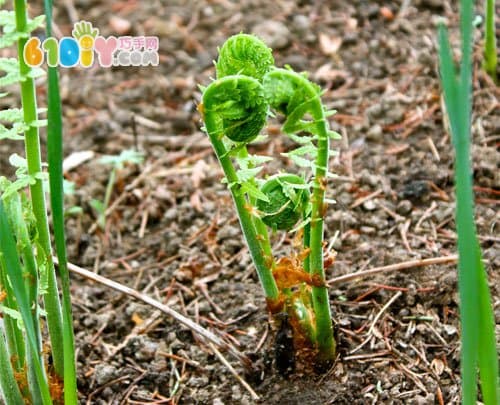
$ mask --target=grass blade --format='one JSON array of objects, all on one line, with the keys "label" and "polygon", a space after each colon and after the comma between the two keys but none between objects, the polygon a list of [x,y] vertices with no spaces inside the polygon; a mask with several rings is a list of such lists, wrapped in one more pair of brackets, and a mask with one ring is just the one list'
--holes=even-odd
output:
[{"label": "grass blade", "polygon": [[[12,364],[16,372],[20,372],[25,364],[25,357],[24,340],[22,332],[18,326],[17,321],[7,314],[3,314],[3,320],[9,352],[17,354],[13,360]],[[3,302],[4,306],[17,311],[17,307],[11,285],[8,281],[7,277],[5,260],[0,254],[0,286],[6,294],[5,300]]]},{"label": "grass blade", "polygon": [[484,404],[500,404],[500,380],[498,360],[496,348],[495,327],[495,321],[493,311],[491,304],[491,298],[486,275],[481,257],[480,245],[476,245],[477,266],[479,279],[479,304],[478,308],[479,320],[479,330],[480,330],[478,346],[479,348],[478,359],[481,383],[481,390]]},{"label": "grass blade", "polygon": [[[2,201],[0,198],[0,253],[3,255],[7,274],[13,290],[26,332],[28,342],[33,353],[38,353],[37,349],[35,329],[33,322],[39,320],[33,320],[32,317],[28,296],[25,288],[22,270],[13,235]],[[38,383],[42,397],[43,404],[48,405],[52,404],[49,390],[43,367],[39,360],[38,355],[33,356],[33,363]]]},{"label": "grass blade", "polygon": [[[64,363],[64,398],[66,404],[77,404],[76,370],[74,348],[74,336],[72,320],[71,296],[69,274],[67,266],[67,255],[64,222],[64,213],[63,172],[62,168],[63,154],[62,121],[61,102],[59,90],[58,72],[56,67],[48,67],[48,108],[47,145],[49,172],[50,193],[55,245],[62,290],[63,341]],[[45,0],[46,30],[47,37],[51,37],[52,11],[52,0]]]},{"label": "grass blade", "polygon": [[486,0],[485,33],[485,39],[484,54],[483,67],[487,73],[491,76],[494,81],[498,84],[497,71],[497,65],[498,61],[497,56],[497,43],[495,29],[495,0]]},{"label": "grass blade", "polygon": [[[23,213],[23,202],[29,204],[24,194],[14,193],[4,197],[4,207],[12,225],[18,249],[24,268],[24,272],[25,286],[34,324],[37,349],[34,353],[28,344],[26,348],[27,355],[26,357],[28,372],[29,391],[31,392],[31,398],[33,403],[41,403],[41,399],[33,364],[33,356],[37,356],[41,364],[43,363],[40,326],[39,322],[40,316],[38,301],[39,286],[37,265],[33,250],[33,245],[36,241],[30,239],[27,222],[24,215],[27,210],[31,211],[31,206]],[[13,297],[13,291],[8,292]],[[18,352],[16,352],[18,357],[22,355]],[[26,386],[26,396],[29,394]],[[24,362],[24,353],[23,355],[23,364]],[[23,344],[25,343],[23,338]]]},{"label": "grass blade", "polygon": [[16,381],[10,360],[10,357],[5,344],[6,337],[4,335],[2,330],[0,328],[0,370],[3,370],[0,374],[0,389],[7,404],[18,405],[24,405],[24,401]]},{"label": "grass blade", "polygon": [[[450,117],[455,117],[459,115],[458,90],[458,79],[456,70],[453,59],[453,55],[449,41],[446,27],[441,23],[438,28],[439,58],[439,64],[442,88],[447,111]],[[452,128],[452,136],[457,132],[457,128]],[[450,125],[456,125],[458,122],[450,120]]]},{"label": "grass blade", "polygon": [[488,405],[499,405],[498,380],[498,363],[496,349],[493,315],[486,274],[482,263],[480,246],[477,238],[474,217],[472,182],[470,155],[472,88],[472,18],[473,4],[471,0],[461,0],[461,10],[462,56],[459,77],[457,77],[453,61],[453,57],[446,30],[442,24],[439,28],[439,54],[441,79],[446,107],[449,118],[455,152],[456,222],[458,237],[459,265],[459,286],[462,348],[461,352],[462,404],[475,404],[477,397],[477,365],[480,369],[481,385],[484,403]]}]

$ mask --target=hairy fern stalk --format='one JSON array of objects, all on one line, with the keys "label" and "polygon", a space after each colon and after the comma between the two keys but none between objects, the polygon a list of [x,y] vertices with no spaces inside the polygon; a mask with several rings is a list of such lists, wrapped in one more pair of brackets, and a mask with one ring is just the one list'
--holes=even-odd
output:
[{"label": "hairy fern stalk", "polygon": [[[323,259],[323,220],[327,207],[325,196],[328,172],[329,139],[338,139],[339,135],[329,129],[327,116],[333,114],[325,109],[321,102],[321,89],[304,76],[289,69],[276,68],[271,50],[257,37],[240,33],[228,39],[221,48],[216,65],[217,79],[204,89],[199,109],[205,123],[205,128],[221,165],[239,217],[244,236],[266,297],[269,311],[283,322],[288,323],[293,331],[295,349],[312,349],[320,365],[330,364],[336,352],[328,293],[325,282]],[[271,157],[248,154],[248,145],[263,138],[261,132],[272,113],[285,115],[282,131],[297,143],[297,148],[284,155],[299,167],[300,174],[279,173],[265,179],[258,176]],[[302,250],[287,257],[276,258],[273,254],[268,231],[295,233],[302,238]]]}]

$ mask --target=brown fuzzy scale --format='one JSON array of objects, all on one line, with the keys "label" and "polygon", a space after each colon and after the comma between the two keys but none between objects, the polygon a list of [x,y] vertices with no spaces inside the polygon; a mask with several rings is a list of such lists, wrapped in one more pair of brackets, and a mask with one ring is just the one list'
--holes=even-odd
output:
[{"label": "brown fuzzy scale", "polygon": [[272,314],[276,314],[282,312],[283,308],[284,308],[285,302],[284,296],[280,293],[277,299],[266,298],[267,307],[269,312]]},{"label": "brown fuzzy scale", "polygon": [[273,271],[273,275],[276,281],[278,288],[281,290],[285,288],[290,288],[298,285],[302,282],[310,286],[319,287],[325,286],[324,282],[319,275],[316,274],[312,275],[306,272],[300,267],[293,267],[297,265],[290,258],[283,258],[278,260],[276,267]]},{"label": "brown fuzzy scale", "polygon": [[279,290],[283,290],[285,288],[290,288],[299,285],[300,283],[304,283],[310,286],[319,287],[324,287],[325,285],[324,281],[318,274],[311,275],[304,270],[302,263],[309,254],[311,250],[307,249],[300,254],[289,257],[280,258],[277,262],[276,266],[273,270],[273,275]]},{"label": "brown fuzzy scale", "polygon": [[[28,403],[28,399],[26,397],[29,392],[28,389],[27,368],[26,364],[25,363],[23,367],[21,370],[13,372],[14,376],[14,378],[16,381],[20,391],[24,397],[24,401]],[[14,365],[17,361],[17,356],[12,356],[11,359],[11,364]]]},{"label": "brown fuzzy scale", "polygon": [[55,372],[51,372],[48,376],[49,380],[49,391],[54,404],[58,404],[63,405],[64,403],[64,385],[62,380]]}]

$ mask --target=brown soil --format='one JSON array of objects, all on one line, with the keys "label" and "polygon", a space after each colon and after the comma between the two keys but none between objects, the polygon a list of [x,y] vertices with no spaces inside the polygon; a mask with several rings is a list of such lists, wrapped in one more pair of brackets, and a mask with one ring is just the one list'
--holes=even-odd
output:
[{"label": "brown soil", "polygon": [[[74,0],[74,9],[60,5],[54,18],[63,35],[71,34],[72,18],[90,21],[105,35],[114,34],[113,16],[131,21],[130,35],[159,35],[161,65],[155,68],[67,69],[62,72],[66,154],[89,150],[97,156],[66,173],[67,179],[76,183],[76,193],[68,199],[68,206],[82,206],[84,215],[68,218],[67,227],[71,262],[148,294],[220,335],[253,358],[262,375],[247,376],[241,364],[224,354],[266,404],[450,404],[460,402],[459,333],[456,265],[426,266],[333,285],[330,295],[339,337],[339,356],[333,367],[323,376],[299,370],[286,378],[277,372],[272,359],[275,328],[269,325],[265,303],[219,166],[200,127],[198,83],[207,84],[214,73],[212,62],[219,47],[228,36],[241,31],[258,33],[274,44],[276,63],[311,72],[310,77],[326,89],[324,101],[339,112],[330,122],[344,136],[335,146],[341,153],[332,159],[330,170],[341,177],[329,183],[328,195],[339,203],[328,210],[325,236],[329,242],[339,230],[334,246],[338,256],[327,278],[389,264],[456,253],[453,183],[453,151],[442,115],[437,71],[436,22],[443,15],[451,29],[453,44],[457,44],[458,9],[448,1],[269,1],[189,0],[108,2],[92,0]],[[82,404],[159,403],[209,404],[254,404],[250,395],[198,336],[145,304],[74,275],[72,285],[77,346],[78,384]],[[500,110],[498,101],[499,91],[480,69],[482,28],[476,31],[473,130],[473,157],[477,223],[491,288],[500,343],[500,295],[498,219]],[[146,154],[145,163],[120,171],[112,200],[122,199],[109,216],[104,232],[95,227],[96,216],[88,202],[103,198],[110,169],[97,162],[101,154],[116,154],[135,145]],[[292,145],[284,136],[273,136],[255,149],[278,156]],[[279,256],[290,252],[291,241],[278,234],[273,241]],[[270,167],[270,172],[292,167],[287,158],[279,157]],[[12,142],[0,145],[3,157],[18,149]],[[10,170],[4,157],[0,165],[3,173]]]}]

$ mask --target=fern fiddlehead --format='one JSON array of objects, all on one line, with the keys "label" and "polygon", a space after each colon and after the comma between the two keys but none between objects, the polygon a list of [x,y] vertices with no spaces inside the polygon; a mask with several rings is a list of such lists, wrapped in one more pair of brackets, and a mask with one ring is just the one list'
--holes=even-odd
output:
[{"label": "fern fiddlehead", "polygon": [[290,174],[279,174],[268,179],[265,184],[261,187],[261,191],[268,197],[268,201],[260,200],[257,201],[257,208],[261,213],[261,217],[264,223],[273,229],[286,230],[290,230],[301,218],[304,210],[304,206],[307,202],[309,198],[309,192],[306,187],[304,179],[296,175]]},{"label": "fern fiddlehead", "polygon": [[[284,310],[290,313],[296,324],[300,324],[298,333],[307,338],[318,351],[320,363],[327,364],[333,359],[335,352],[330,310],[325,282],[322,247],[325,192],[330,138],[337,135],[328,129],[327,113],[321,102],[321,89],[305,77],[290,70],[274,68],[271,50],[255,36],[240,34],[228,39],[219,51],[219,58],[216,63],[217,79],[203,90],[202,102],[199,107],[205,123],[205,128],[223,170],[237,210],[243,232],[267,299],[269,308],[273,313]],[[299,166],[311,168],[314,173],[313,181],[307,184],[302,177],[285,173],[270,177],[259,187],[255,177],[262,168],[259,164],[266,161],[264,156],[249,156],[246,146],[256,139],[266,122],[270,108],[285,115],[283,131],[302,146],[287,154]],[[267,228],[289,231],[302,219],[296,230],[303,227],[304,255],[294,256],[296,260],[283,258],[275,262],[271,251]],[[277,284],[277,279],[288,280],[285,284]],[[233,164],[233,156],[239,165],[238,171]],[[285,263],[293,263],[294,269],[289,269]],[[309,160],[300,155],[309,155],[313,161]],[[299,294],[294,287],[300,284]]]},{"label": "fern fiddlehead", "polygon": [[211,83],[205,91],[203,102],[205,113],[213,113],[217,120],[218,134],[219,138],[223,135],[235,142],[248,143],[255,139],[265,125],[268,111],[268,105],[265,98],[262,85],[255,78],[238,75],[233,75],[231,76],[226,76]]},{"label": "fern fiddlehead", "polygon": [[231,37],[226,41],[219,51],[219,57],[216,66],[217,77],[220,78],[231,75],[243,75],[255,78],[260,81],[274,64],[274,60],[271,49],[266,46],[262,41],[253,35],[243,34],[239,34]]}]

